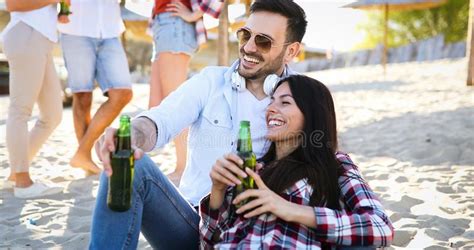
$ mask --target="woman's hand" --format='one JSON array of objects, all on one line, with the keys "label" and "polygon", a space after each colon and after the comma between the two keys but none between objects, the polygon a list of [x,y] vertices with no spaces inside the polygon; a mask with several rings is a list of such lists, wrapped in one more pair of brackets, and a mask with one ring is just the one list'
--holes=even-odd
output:
[{"label": "woman's hand", "polygon": [[222,192],[226,190],[228,186],[233,186],[241,184],[241,182],[237,176],[244,178],[248,175],[240,167],[243,163],[242,159],[234,153],[229,153],[216,161],[211,170],[210,175],[212,182],[212,189],[216,191],[220,191]]},{"label": "woman's hand", "polygon": [[282,197],[275,193],[266,186],[260,176],[249,168],[245,168],[246,172],[253,178],[259,189],[253,189],[247,190],[238,196],[233,200],[233,204],[237,204],[242,201],[251,198],[251,199],[248,203],[236,210],[237,214],[245,213],[243,217],[248,218],[260,215],[269,212],[282,219],[288,222],[292,212],[296,210],[294,209],[296,204],[290,202],[282,198]]},{"label": "woman's hand", "polygon": [[182,2],[178,1],[171,3],[167,5],[166,11],[169,12],[173,12],[172,16],[176,16],[180,17],[185,21],[190,23],[193,22],[197,21],[198,19],[202,17],[203,13],[199,10],[200,11],[193,12],[186,7]]}]

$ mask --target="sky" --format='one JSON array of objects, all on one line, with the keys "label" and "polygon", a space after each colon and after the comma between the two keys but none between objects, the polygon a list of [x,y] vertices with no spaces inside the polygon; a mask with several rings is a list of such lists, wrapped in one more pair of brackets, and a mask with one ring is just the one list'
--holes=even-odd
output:
[{"label": "sky", "polygon": [[[355,0],[295,0],[306,12],[308,24],[307,31],[303,41],[307,47],[323,50],[332,49],[336,51],[348,51],[357,43],[363,39],[364,33],[356,31],[357,24],[363,21],[366,16],[364,11],[347,8],[341,8],[339,7]],[[152,4],[152,0],[128,0],[126,7],[135,12],[140,12],[140,9],[145,10],[144,13],[149,14],[149,7],[145,7],[147,2]],[[244,13],[245,7],[242,5],[230,5],[229,10],[229,18],[231,21],[236,17]],[[218,20],[205,16],[205,23],[206,27],[210,27],[217,26]]]},{"label": "sky", "polygon": [[295,0],[306,12],[308,24],[307,31],[303,41],[307,46],[320,49],[333,49],[337,51],[348,51],[364,38],[364,33],[356,30],[356,26],[366,18],[366,15],[364,11],[339,7],[354,1],[332,0]]}]

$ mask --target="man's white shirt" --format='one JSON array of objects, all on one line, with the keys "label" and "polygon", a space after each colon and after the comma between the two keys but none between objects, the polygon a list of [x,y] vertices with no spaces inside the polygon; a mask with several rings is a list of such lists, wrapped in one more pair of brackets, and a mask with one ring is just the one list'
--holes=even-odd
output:
[{"label": "man's white shirt", "polygon": [[73,14],[69,15],[70,22],[66,24],[58,24],[58,30],[62,33],[70,35],[82,36],[105,39],[119,37],[121,33],[125,30],[125,27],[121,17],[120,5],[118,0],[72,0],[70,10]]}]

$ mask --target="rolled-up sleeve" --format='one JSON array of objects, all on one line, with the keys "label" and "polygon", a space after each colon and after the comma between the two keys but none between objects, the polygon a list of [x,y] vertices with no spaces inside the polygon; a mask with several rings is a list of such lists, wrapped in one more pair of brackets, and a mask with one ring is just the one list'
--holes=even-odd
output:
[{"label": "rolled-up sleeve", "polygon": [[202,1],[198,1],[200,10],[209,15],[215,18],[218,18],[221,12],[224,2],[223,0],[200,0]]},{"label": "rolled-up sleeve", "polygon": [[218,209],[211,209],[209,206],[210,199],[210,195],[208,195],[201,200],[199,210],[201,217],[200,225],[200,229],[201,247],[204,249],[212,249],[215,243],[215,239],[216,235],[226,230],[228,225],[226,223],[230,215],[229,208],[231,206],[232,194],[232,189],[229,188],[226,192],[223,203]]},{"label": "rolled-up sleeve", "polygon": [[321,240],[329,243],[341,245],[364,246],[374,246],[381,247],[390,245],[392,241],[394,232],[393,227],[380,202],[374,193],[362,177],[355,166],[339,177],[339,183],[341,190],[341,195],[346,204],[348,209],[345,211],[336,210],[323,207],[315,207],[314,210],[317,225],[315,231],[318,236]]}]

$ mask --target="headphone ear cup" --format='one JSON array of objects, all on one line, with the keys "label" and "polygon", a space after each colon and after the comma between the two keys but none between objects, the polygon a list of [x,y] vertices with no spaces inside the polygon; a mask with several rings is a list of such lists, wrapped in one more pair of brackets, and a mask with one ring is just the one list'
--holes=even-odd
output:
[{"label": "headphone ear cup", "polygon": [[245,83],[245,79],[236,71],[235,70],[232,74],[231,81],[232,79],[232,84],[235,89],[240,92],[244,90],[246,88]]},{"label": "headphone ear cup", "polygon": [[280,80],[280,76],[279,78],[276,74],[270,74],[265,78],[264,85],[264,91],[267,96],[269,96],[273,94],[273,91],[276,85]]}]

